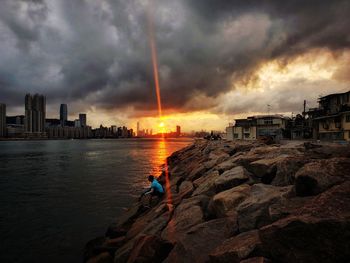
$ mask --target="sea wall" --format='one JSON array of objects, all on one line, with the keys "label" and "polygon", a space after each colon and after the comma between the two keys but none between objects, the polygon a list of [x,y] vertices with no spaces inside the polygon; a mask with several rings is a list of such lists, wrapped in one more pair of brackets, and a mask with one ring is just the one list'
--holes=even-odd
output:
[{"label": "sea wall", "polygon": [[168,189],[168,196],[159,201],[154,200],[151,208],[145,210],[140,203],[135,203],[126,213],[110,226],[104,236],[90,241],[86,246],[84,258],[85,262],[242,262],[347,262],[350,257],[350,146],[330,145],[315,145],[308,143],[289,143],[285,145],[269,145],[259,142],[244,142],[208,141],[201,140],[167,157],[168,173],[164,172],[159,179]]}]

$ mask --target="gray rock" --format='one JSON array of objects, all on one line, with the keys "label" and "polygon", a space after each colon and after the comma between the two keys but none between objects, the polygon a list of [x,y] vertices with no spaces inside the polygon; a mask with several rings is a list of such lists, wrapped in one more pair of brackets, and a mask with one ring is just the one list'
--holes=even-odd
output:
[{"label": "gray rock", "polygon": [[292,186],[284,187],[279,187],[268,185],[260,184],[256,184],[251,187],[250,196],[244,200],[237,208],[238,218],[238,223],[240,232],[243,232],[257,228],[271,223],[271,219],[269,215],[269,206],[275,203],[288,196],[291,192]]},{"label": "gray rock", "polygon": [[276,175],[277,169],[276,164],[286,159],[289,156],[279,156],[275,158],[263,159],[252,162],[247,169],[255,175],[256,177],[261,178],[261,181],[268,184],[272,182]]},{"label": "gray rock", "polygon": [[304,157],[299,157],[291,156],[293,157],[286,158],[276,164],[276,174],[271,184],[277,186],[282,186],[293,185],[295,181],[295,175],[299,169],[305,165],[308,161],[308,159]]},{"label": "gray rock", "polygon": [[205,194],[209,196],[210,196],[214,195],[216,191],[215,188],[215,181],[219,176],[219,175],[218,171],[214,171],[207,173],[207,174],[193,182],[196,188],[192,195],[193,196]]},{"label": "gray rock", "polygon": [[182,198],[186,198],[190,196],[191,196],[192,193],[194,189],[194,187],[192,183],[193,182],[187,181],[183,181],[180,186],[179,189],[179,194],[184,197]]},{"label": "gray rock", "polygon": [[235,211],[239,204],[249,197],[250,193],[251,186],[247,185],[248,184],[244,184],[233,188],[229,190],[224,191],[215,195],[213,198],[210,206],[213,214],[217,217],[224,217],[235,213]]},{"label": "gray rock", "polygon": [[227,171],[222,174],[216,179],[214,183],[215,183],[216,192],[220,192],[231,188],[239,185],[249,180],[250,178],[250,174],[244,167],[240,166],[239,166]]},{"label": "gray rock", "polygon": [[175,209],[173,216],[165,228],[162,232],[161,237],[166,240],[170,241],[172,243],[179,239],[179,237],[183,235],[192,227],[203,222],[204,220],[203,208],[207,205],[208,201],[208,197],[204,196],[195,196],[197,197],[192,197],[188,199],[184,199],[180,205]]},{"label": "gray rock", "polygon": [[296,173],[295,178],[295,191],[298,196],[302,196],[315,195],[324,191],[334,185],[339,184],[345,181],[350,179],[350,158],[333,158],[331,159],[323,160],[319,160],[309,163],[305,165]]},{"label": "gray rock", "polygon": [[254,256],[260,256],[263,254],[262,251],[260,238],[257,230],[253,230],[238,235],[227,240],[226,240],[219,246],[212,251],[209,256],[210,258],[210,262],[217,263],[230,262],[235,263],[239,263],[243,259]]},{"label": "gray rock", "polygon": [[235,234],[237,230],[237,225],[235,217],[226,217],[228,218],[217,219],[208,221],[197,225],[188,230],[185,234],[178,239],[174,248],[170,253],[168,257],[164,262],[168,263],[173,262],[195,262],[202,263],[207,262],[209,258],[208,255],[210,251],[220,244],[225,240]]}]

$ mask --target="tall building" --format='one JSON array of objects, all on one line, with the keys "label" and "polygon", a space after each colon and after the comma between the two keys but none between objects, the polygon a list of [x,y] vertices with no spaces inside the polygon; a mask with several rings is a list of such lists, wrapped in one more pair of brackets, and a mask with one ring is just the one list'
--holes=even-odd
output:
[{"label": "tall building", "polygon": [[86,127],[87,125],[87,119],[86,114],[79,114],[79,118],[81,127]]},{"label": "tall building", "polygon": [[139,135],[140,131],[140,125],[138,121],[137,124],[137,129],[136,136],[140,136],[140,133]]},{"label": "tall building", "polygon": [[6,105],[4,104],[0,104],[0,137],[5,137],[6,135]]},{"label": "tall building", "polygon": [[74,122],[74,126],[75,128],[82,127],[81,123],[79,119],[76,119]]},{"label": "tall building", "polygon": [[181,134],[181,128],[178,124],[176,127],[176,136],[180,136]]},{"label": "tall building", "polygon": [[61,104],[60,107],[60,118],[61,124],[62,126],[66,126],[66,125],[68,118],[68,113],[67,104]]},{"label": "tall building", "polygon": [[28,133],[44,133],[45,131],[45,127],[46,107],[46,97],[42,95],[36,94],[33,96],[29,94],[28,93],[25,97],[25,132]]}]

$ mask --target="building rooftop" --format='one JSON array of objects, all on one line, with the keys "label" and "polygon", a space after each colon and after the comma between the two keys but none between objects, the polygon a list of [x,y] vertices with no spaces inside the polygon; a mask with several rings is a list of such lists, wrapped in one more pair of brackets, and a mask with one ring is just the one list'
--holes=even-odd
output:
[{"label": "building rooftop", "polygon": [[320,97],[319,100],[323,100],[331,97],[342,95],[349,93],[350,93],[350,89],[349,91],[341,93],[335,93]]}]

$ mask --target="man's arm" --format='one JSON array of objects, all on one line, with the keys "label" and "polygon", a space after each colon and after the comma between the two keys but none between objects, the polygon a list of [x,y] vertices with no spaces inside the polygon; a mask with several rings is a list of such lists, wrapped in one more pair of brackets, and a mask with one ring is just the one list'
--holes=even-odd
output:
[{"label": "man's arm", "polygon": [[142,193],[139,198],[140,201],[141,199],[144,195],[152,194],[151,193],[153,192],[153,188],[151,186],[150,188],[146,188]]},{"label": "man's arm", "polygon": [[144,195],[146,195],[150,194],[154,192],[154,189],[151,187],[149,190],[144,193]]}]

